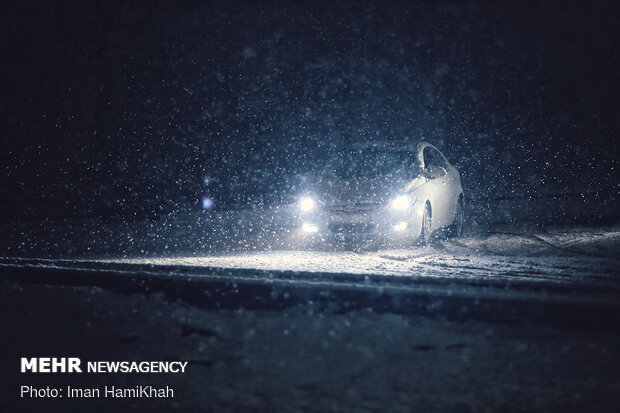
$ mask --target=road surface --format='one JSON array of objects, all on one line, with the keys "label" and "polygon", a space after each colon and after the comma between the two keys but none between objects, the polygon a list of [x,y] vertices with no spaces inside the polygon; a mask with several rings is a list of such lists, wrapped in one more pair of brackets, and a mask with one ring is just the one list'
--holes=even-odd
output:
[{"label": "road surface", "polygon": [[[331,410],[380,411],[388,404],[393,411],[528,411],[608,411],[618,403],[617,389],[620,384],[620,304],[618,231],[610,228],[553,231],[521,234],[476,234],[457,241],[440,241],[429,248],[368,251],[250,251],[224,254],[178,253],[161,256],[127,256],[35,258],[9,257],[0,258],[0,342],[7,367],[0,376],[7,411],[38,411],[71,410],[108,411],[119,408],[117,400],[26,400],[18,398],[18,384],[37,386],[171,386],[176,392],[175,399],[123,401],[123,411],[261,411],[324,411]],[[186,375],[113,375],[22,375],[16,367],[23,355],[78,356],[85,360],[187,360],[189,368]]]}]

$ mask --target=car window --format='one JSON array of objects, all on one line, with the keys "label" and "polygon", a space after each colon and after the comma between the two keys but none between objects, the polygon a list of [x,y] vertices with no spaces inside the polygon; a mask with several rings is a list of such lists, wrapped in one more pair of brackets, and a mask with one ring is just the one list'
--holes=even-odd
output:
[{"label": "car window", "polygon": [[444,174],[447,171],[448,167],[444,159],[439,152],[435,149],[431,147],[426,147],[423,152],[424,160],[424,164],[426,171],[432,175],[437,176]]},{"label": "car window", "polygon": [[365,149],[359,150],[341,151],[334,155],[326,165],[322,175],[334,175],[340,179],[361,178],[374,178],[387,175],[407,175],[416,176],[419,170],[415,157],[411,152],[405,151],[389,151],[377,149]]}]

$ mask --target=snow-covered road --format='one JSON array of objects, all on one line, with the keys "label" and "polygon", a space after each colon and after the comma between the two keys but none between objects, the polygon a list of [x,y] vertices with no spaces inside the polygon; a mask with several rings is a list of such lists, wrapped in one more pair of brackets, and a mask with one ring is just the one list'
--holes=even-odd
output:
[{"label": "snow-covered road", "polygon": [[606,285],[620,285],[620,228],[611,228],[607,230],[581,228],[577,230],[559,229],[542,233],[516,233],[512,232],[492,233],[481,233],[456,240],[438,241],[432,247],[405,249],[383,249],[375,251],[304,251],[286,250],[241,252],[211,255],[184,255],[164,257],[139,257],[106,259],[101,261],[139,264],[195,266],[323,273],[366,274],[417,277],[442,277],[513,282],[522,281],[542,281],[573,284]]},{"label": "snow-covered road", "polygon": [[620,258],[619,254],[620,230],[614,228],[549,229],[545,231],[479,233],[455,240],[439,240],[429,247],[402,249],[383,249],[372,251],[307,250],[303,251],[286,249],[221,253],[202,253],[195,251],[185,254],[90,257],[28,258],[8,257],[0,258],[0,268],[9,283],[97,287],[132,294],[150,294],[161,292],[170,297],[208,308],[244,308],[280,310],[293,305],[315,303],[351,310],[364,308],[401,314],[427,314],[458,319],[464,317],[503,322],[536,323],[592,327],[607,331],[616,329],[620,324]]}]

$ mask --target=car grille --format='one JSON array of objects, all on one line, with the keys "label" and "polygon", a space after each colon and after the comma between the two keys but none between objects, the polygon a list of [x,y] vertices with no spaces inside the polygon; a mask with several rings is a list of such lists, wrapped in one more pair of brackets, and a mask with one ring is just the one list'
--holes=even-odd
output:
[{"label": "car grille", "polygon": [[326,208],[328,212],[338,214],[361,214],[378,210],[382,203],[357,202],[359,203],[348,203],[328,205]]},{"label": "car grille", "polygon": [[371,231],[375,228],[375,224],[365,223],[332,223],[328,225],[331,232],[339,233],[358,232],[367,232]]}]

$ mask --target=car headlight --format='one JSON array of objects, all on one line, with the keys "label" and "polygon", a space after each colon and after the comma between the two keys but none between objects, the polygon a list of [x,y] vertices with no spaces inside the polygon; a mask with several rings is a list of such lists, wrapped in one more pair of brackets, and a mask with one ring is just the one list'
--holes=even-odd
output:
[{"label": "car headlight", "polygon": [[316,208],[317,204],[315,200],[309,197],[303,197],[299,202],[299,206],[300,210],[304,212],[308,212],[312,211]]},{"label": "car headlight", "polygon": [[388,205],[390,209],[397,210],[404,210],[408,209],[411,205],[411,201],[407,195],[401,195],[391,200]]},{"label": "car headlight", "polygon": [[314,224],[310,223],[303,223],[302,226],[302,231],[306,232],[307,233],[314,233],[318,232],[318,226]]}]

